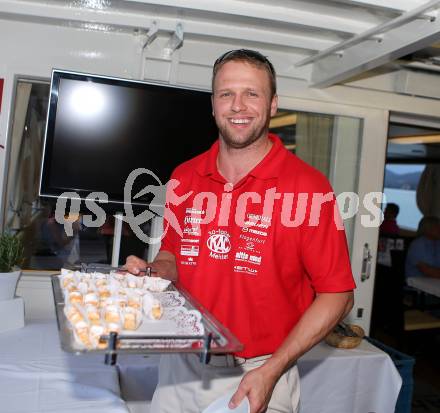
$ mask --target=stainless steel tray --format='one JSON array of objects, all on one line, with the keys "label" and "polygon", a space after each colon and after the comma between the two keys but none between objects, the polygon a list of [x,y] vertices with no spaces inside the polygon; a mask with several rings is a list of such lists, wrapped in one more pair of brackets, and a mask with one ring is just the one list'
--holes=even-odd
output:
[{"label": "stainless steel tray", "polygon": [[82,348],[75,340],[71,326],[64,313],[64,297],[58,275],[53,275],[51,278],[61,346],[64,351],[80,354],[92,352],[106,354],[106,363],[114,364],[117,353],[132,353],[136,354],[151,353],[199,353],[202,362],[208,362],[211,353],[234,353],[242,350],[243,346],[236,337],[202,306],[186,291],[182,287],[170,284],[166,291],[176,291],[185,298],[185,307],[190,310],[197,310],[201,313],[204,330],[204,335],[172,335],[161,336],[145,334],[141,335],[132,334],[128,335],[112,333],[108,336],[102,336],[108,343],[108,348],[103,350]]}]

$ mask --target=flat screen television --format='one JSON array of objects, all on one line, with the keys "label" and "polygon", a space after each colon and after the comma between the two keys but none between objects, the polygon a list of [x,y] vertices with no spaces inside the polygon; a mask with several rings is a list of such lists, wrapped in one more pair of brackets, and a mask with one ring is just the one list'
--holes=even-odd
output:
[{"label": "flat screen television", "polygon": [[[49,106],[45,137],[40,184],[40,197],[59,198],[65,191],[75,191],[83,200],[92,192],[105,192],[108,196],[107,209],[120,210],[124,201],[124,185],[129,174],[137,168],[145,168],[153,172],[163,184],[167,182],[174,168],[181,163],[207,150],[217,138],[218,134],[213,117],[209,92],[165,85],[58,70],[54,70],[52,74]],[[157,181],[147,174],[142,174],[136,179],[133,194],[147,185],[157,185]],[[134,205],[149,206],[153,194],[148,193],[135,200]]]}]

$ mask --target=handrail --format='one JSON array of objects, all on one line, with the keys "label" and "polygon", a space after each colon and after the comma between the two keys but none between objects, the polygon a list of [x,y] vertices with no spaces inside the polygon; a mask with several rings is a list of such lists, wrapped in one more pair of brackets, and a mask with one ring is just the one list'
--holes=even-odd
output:
[{"label": "handrail", "polygon": [[[369,39],[381,42],[382,40],[379,35],[384,32],[399,26],[411,20],[418,18],[426,12],[434,8],[440,4],[440,0],[432,0],[427,3],[403,14],[396,18],[370,29],[351,38],[337,44],[295,63],[295,67],[300,67],[310,63],[314,62],[334,53],[341,52],[349,47],[362,41]],[[435,21],[435,17],[430,17],[431,22]]]}]

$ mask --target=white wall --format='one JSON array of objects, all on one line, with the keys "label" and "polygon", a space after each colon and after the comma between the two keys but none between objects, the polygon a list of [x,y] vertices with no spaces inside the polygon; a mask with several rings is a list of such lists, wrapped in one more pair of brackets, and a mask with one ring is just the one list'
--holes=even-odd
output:
[{"label": "white wall", "polygon": [[33,274],[26,272],[24,272],[21,276],[18,284],[16,294],[24,299],[25,307],[25,320],[27,321],[35,319],[55,319],[55,309],[52,288],[49,273]]}]

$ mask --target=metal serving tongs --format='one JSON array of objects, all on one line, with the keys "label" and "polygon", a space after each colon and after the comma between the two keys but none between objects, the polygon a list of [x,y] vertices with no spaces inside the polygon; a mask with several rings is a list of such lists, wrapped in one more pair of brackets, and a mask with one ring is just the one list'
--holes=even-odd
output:
[{"label": "metal serving tongs", "polygon": [[[75,267],[80,267],[81,272],[103,271],[108,272],[112,271],[121,272],[128,272],[128,270],[123,266],[114,267],[114,266],[104,264],[86,263],[81,263],[81,265]],[[140,269],[140,276],[143,272],[145,276],[151,277],[152,274],[156,274],[158,272],[150,267]]]}]

